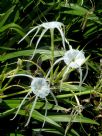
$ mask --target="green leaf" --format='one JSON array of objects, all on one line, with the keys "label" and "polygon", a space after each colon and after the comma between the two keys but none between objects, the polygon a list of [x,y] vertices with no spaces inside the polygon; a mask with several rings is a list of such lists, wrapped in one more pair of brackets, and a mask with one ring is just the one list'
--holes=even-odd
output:
[{"label": "green leaf", "polygon": [[[0,56],[0,61],[4,62],[5,61],[9,59],[10,59],[23,56],[28,56],[28,57],[32,55],[34,50],[26,50],[22,51],[16,51],[18,52],[9,53],[5,55]],[[36,53],[38,53],[42,55],[43,53],[43,58],[42,59],[44,60],[52,58],[51,57],[51,51],[49,50],[39,50],[41,49],[38,50],[37,48]],[[64,55],[64,51],[54,51],[55,57],[58,57],[62,55],[63,53]],[[47,59],[46,57],[47,55]]]},{"label": "green leaf", "polygon": [[13,48],[6,47],[2,46],[4,47],[0,47],[0,50],[16,50]]},{"label": "green leaf", "polygon": [[64,91],[72,92],[70,91],[77,92],[81,92],[79,93],[83,92],[90,91],[94,89],[90,86],[86,86],[82,87],[84,86],[74,85],[73,83],[67,82],[63,82],[62,85],[61,89]]},{"label": "green leaf", "polygon": [[18,9],[15,15],[14,22],[16,22],[19,18],[19,12]]},{"label": "green leaf", "polygon": [[[55,134],[59,136],[63,136],[64,133],[61,133],[59,130],[51,128],[46,128],[38,129],[40,128],[36,128],[32,130],[35,132],[39,132],[41,130],[43,132],[48,133]],[[79,134],[73,129],[71,129],[67,136],[79,136]]]},{"label": "green leaf", "polygon": [[[10,15],[14,10],[15,6],[11,7],[8,11],[5,11],[7,12],[3,14],[0,18],[0,27],[1,27],[3,26]],[[1,28],[0,28],[0,29],[1,29]]]},{"label": "green leaf", "polygon": [[[42,128],[41,131],[44,132],[45,132],[58,135],[61,136],[63,136],[63,134],[59,131],[55,129],[49,128]],[[36,128],[32,130],[35,132],[39,132],[40,130],[41,129],[36,129]]]},{"label": "green leaf", "polygon": [[[70,3],[72,4],[66,4],[66,6],[68,9],[63,12],[62,15],[63,13],[77,16],[82,16],[83,18],[91,20],[96,22],[100,24],[102,24],[102,22],[99,18],[99,17],[96,16],[93,11],[90,11],[93,9],[89,9],[89,10],[80,6],[76,4]],[[65,6],[65,5],[62,4],[62,6]]]},{"label": "green leaf", "polygon": [[[1,26],[0,32],[3,32],[8,29],[12,29],[16,31],[18,33],[23,37],[25,34],[23,29],[21,29],[23,28],[18,25],[14,23],[11,23],[6,25],[2,27]],[[30,41],[31,40],[27,37],[25,40],[29,43]]]},{"label": "green leaf", "polygon": [[88,30],[84,33],[83,37],[84,36],[85,38],[88,37],[93,34],[97,32],[97,26],[92,26],[94,27],[88,28]]},{"label": "green leaf", "polygon": [[[10,99],[8,100],[4,100],[4,101],[9,107],[14,108],[15,108],[21,103],[22,99]],[[47,105],[47,109],[50,110],[55,110],[53,111],[57,110],[66,111],[67,109],[61,106],[57,106],[53,104],[49,103]],[[39,109],[37,110],[41,109],[45,110],[46,109],[45,104],[45,102],[43,102],[39,101],[39,103],[38,101],[35,107],[35,109]],[[32,105],[33,104],[29,105],[32,106]],[[27,100],[26,99],[26,101],[27,101]]]},{"label": "green leaf", "polygon": [[86,123],[99,125],[99,123],[97,123],[97,122],[93,120],[82,116],[83,115],[78,115],[75,117],[73,117],[75,118],[71,120],[72,116],[73,115],[52,115],[48,116],[48,117],[56,122],[71,122],[69,121],[73,122]]},{"label": "green leaf", "polygon": [[[39,111],[34,110],[32,115],[32,119],[33,118],[39,121],[43,122],[44,120],[44,116],[38,112]],[[61,128],[61,126],[52,119],[47,116],[46,118],[46,122],[59,128]],[[19,115],[25,115],[25,111],[23,110],[22,109],[19,113],[21,114]]]},{"label": "green leaf", "polygon": [[77,0],[77,4],[81,6],[82,6],[84,1],[82,0]]},{"label": "green leaf", "polygon": [[19,134],[16,133],[18,132],[14,133],[10,133],[10,136],[23,136],[25,135]]},{"label": "green leaf", "polygon": [[83,16],[84,15],[88,12],[88,10],[76,4],[71,3],[69,4],[63,5],[62,3],[62,7],[63,6],[67,8],[69,9],[63,12],[65,13],[75,15]]}]

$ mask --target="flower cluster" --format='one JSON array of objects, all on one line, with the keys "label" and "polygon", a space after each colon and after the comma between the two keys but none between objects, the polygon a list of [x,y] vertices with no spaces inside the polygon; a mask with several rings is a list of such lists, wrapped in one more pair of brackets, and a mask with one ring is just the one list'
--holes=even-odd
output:
[{"label": "flower cluster", "polygon": [[[25,126],[27,126],[29,123],[34,109],[37,101],[38,97],[42,99],[46,99],[45,100],[47,104],[47,99],[46,97],[50,94],[51,94],[54,100],[56,105],[58,105],[56,98],[51,90],[50,86],[50,82],[48,82],[49,76],[54,66],[60,62],[60,61],[64,61],[67,67],[63,75],[61,82],[61,84],[64,78],[67,74],[70,69],[74,70],[75,69],[79,69],[80,77],[80,84],[81,86],[87,76],[88,70],[86,70],[86,73],[83,79],[82,78],[82,70],[81,66],[85,63],[86,59],[83,51],[79,51],[78,49],[73,49],[71,45],[69,43],[65,37],[65,29],[64,24],[56,21],[51,21],[53,22],[47,22],[37,26],[31,29],[19,42],[19,43],[25,39],[29,34],[36,30],[36,31],[30,42],[30,45],[32,45],[33,40],[39,32],[42,28],[43,29],[36,43],[34,51],[32,56],[31,59],[31,61],[34,57],[36,49],[37,48],[40,41],[46,32],[48,30],[52,31],[53,30],[56,28],[59,32],[62,38],[62,42],[63,48],[65,52],[63,56],[58,59],[54,62],[46,75],[47,76],[42,78],[40,77],[34,77],[30,75],[24,74],[18,74],[10,76],[9,77],[9,78],[13,76],[13,77],[18,76],[24,76],[28,77],[32,79],[31,81],[30,88],[31,89],[23,99],[20,105],[19,106],[17,111],[14,117],[13,116],[13,120],[17,115],[23,104],[28,96],[32,93],[36,96],[35,97],[32,107],[32,108],[30,112],[29,117]],[[69,47],[69,50],[66,51],[65,44],[66,43],[67,43]],[[46,118],[47,113],[47,109],[46,107],[45,116]],[[44,123],[43,124],[44,126]]]}]

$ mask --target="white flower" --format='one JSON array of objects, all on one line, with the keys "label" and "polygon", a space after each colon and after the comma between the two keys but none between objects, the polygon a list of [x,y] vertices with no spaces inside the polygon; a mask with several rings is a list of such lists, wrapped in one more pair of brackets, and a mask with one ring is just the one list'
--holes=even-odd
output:
[{"label": "white flower", "polygon": [[[65,50],[65,43],[66,41],[65,36],[63,30],[63,28],[65,32],[65,28],[63,23],[55,21],[50,22],[42,23],[42,24],[35,27],[30,30],[19,42],[19,43],[24,40],[27,36],[35,30],[36,30],[36,31],[30,42],[30,46],[32,44],[33,40],[35,37],[39,32],[42,27],[43,29],[38,39],[36,44],[35,49],[35,51],[37,47],[40,41],[46,32],[47,30],[51,30],[56,28],[60,33],[60,34],[62,38],[62,43]],[[34,50],[32,57],[31,58],[32,60],[35,54],[35,52]]]},{"label": "white flower", "polygon": [[[47,105],[47,99],[46,98],[49,94],[50,92],[51,94],[54,99],[56,105],[58,105],[58,103],[53,93],[50,89],[50,85],[48,83],[45,78],[36,77],[30,76],[32,75],[20,74],[15,74],[17,75],[9,76],[8,77],[8,78],[18,76],[24,76],[28,77],[32,79],[30,87],[31,87],[31,89],[23,99],[21,103],[18,108],[18,110],[17,110],[15,115],[12,120],[16,117],[18,113],[25,101],[28,96],[32,93],[35,95],[35,99],[33,103],[32,108],[30,112],[29,117],[26,124],[24,125],[27,126],[29,124],[31,117],[37,101],[38,97],[43,98],[41,99],[45,99]],[[45,118],[47,115],[47,106],[45,112]],[[44,126],[45,120],[44,121],[42,127]]]},{"label": "white flower", "polygon": [[78,68],[79,69],[80,77],[80,85],[83,83],[88,73],[88,68],[86,64],[86,73],[82,81],[82,71],[81,66],[85,63],[86,59],[84,54],[83,51],[79,51],[78,49],[72,49],[71,45],[70,47],[69,45],[70,49],[69,50],[65,52],[64,56],[63,56],[57,60],[55,62],[48,72],[46,78],[48,77],[53,67],[58,63],[63,60],[67,66],[67,68],[63,75],[62,81],[63,79],[66,75],[68,73],[69,69],[77,69]]},{"label": "white flower", "polygon": [[80,51],[77,49],[71,49],[68,51],[66,51],[63,57],[63,59],[65,63],[66,64],[70,67],[68,68],[75,68],[75,69],[80,67],[85,61],[86,59],[85,60],[85,56],[83,52],[84,51]]}]

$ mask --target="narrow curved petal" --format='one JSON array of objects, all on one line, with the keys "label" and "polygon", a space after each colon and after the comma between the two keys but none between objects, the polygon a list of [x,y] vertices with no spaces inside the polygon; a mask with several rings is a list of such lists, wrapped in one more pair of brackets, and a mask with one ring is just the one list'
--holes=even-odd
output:
[{"label": "narrow curved petal", "polygon": [[65,36],[62,30],[58,27],[57,28],[61,35],[62,39],[63,48],[66,49],[65,46]]},{"label": "narrow curved petal", "polygon": [[38,96],[36,96],[34,101],[33,104],[32,109],[31,109],[29,117],[26,124],[25,123],[25,127],[28,126],[29,123],[33,112],[38,98]]},{"label": "narrow curved petal", "polygon": [[58,102],[55,96],[51,90],[50,89],[50,93],[52,96],[56,105],[57,106],[58,106]]},{"label": "narrow curved petal", "polygon": [[88,74],[88,66],[85,62],[86,66],[86,72],[82,81],[82,84],[86,78]]},{"label": "narrow curved petal", "polygon": [[80,78],[80,82],[79,86],[83,85],[82,84],[82,70],[80,66],[79,68]]},{"label": "narrow curved petal", "polygon": [[67,39],[65,37],[65,42],[68,44],[69,48],[70,51],[72,49],[72,47]]},{"label": "narrow curved petal", "polygon": [[40,30],[40,28],[38,28],[36,32],[32,38],[30,42],[30,47],[32,44],[33,40]]},{"label": "narrow curved petal", "polygon": [[29,91],[25,97],[23,99],[21,103],[18,108],[18,111],[17,109],[15,116],[10,120],[13,120],[17,115],[22,106],[24,102],[28,96],[28,94],[29,96],[32,91]]},{"label": "narrow curved petal", "polygon": [[25,76],[31,78],[32,79],[34,78],[30,75],[24,74],[15,74],[17,75],[8,76],[8,78],[12,77],[21,76]]},{"label": "narrow curved petal", "polygon": [[41,25],[37,26],[32,29],[18,42],[18,44],[23,41],[26,37],[36,29],[41,27]]},{"label": "narrow curved petal", "polygon": [[36,44],[35,49],[32,56],[30,60],[32,60],[35,54],[36,49],[40,41],[47,30],[48,29],[44,29],[41,34]]},{"label": "narrow curved petal", "polygon": [[82,78],[82,71],[81,67],[79,67],[80,77],[80,82],[79,86],[81,86],[84,82],[84,81],[86,78],[88,74],[88,65],[86,63],[86,72],[83,79]]},{"label": "narrow curved petal", "polygon": [[45,112],[44,121],[42,125],[42,129],[44,127],[47,115],[47,106],[48,102],[45,96],[46,105],[45,103]]}]

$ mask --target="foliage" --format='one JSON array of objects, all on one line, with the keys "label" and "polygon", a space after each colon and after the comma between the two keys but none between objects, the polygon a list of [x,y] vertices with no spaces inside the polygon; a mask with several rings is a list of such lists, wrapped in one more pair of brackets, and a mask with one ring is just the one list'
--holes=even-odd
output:
[{"label": "foliage", "polygon": [[[1,0],[0,3],[0,65],[1,63],[0,72],[0,135],[20,136],[23,135],[56,135],[62,136],[66,133],[66,136],[97,135],[102,135],[102,114],[101,116],[102,110],[102,60],[101,62],[102,54],[102,45],[101,41],[102,37],[102,19],[101,0],[96,2],[91,0],[76,0],[78,1],[70,0],[55,0],[51,1],[43,0],[33,1],[35,0],[27,0],[23,1],[17,0]],[[72,70],[66,79],[62,82],[61,89],[62,90],[60,93],[60,87],[59,83],[63,75],[64,71],[66,67],[63,62],[58,63],[53,69],[50,78],[51,89],[56,97],[58,102],[58,106],[55,105],[54,101],[50,95],[47,96],[48,103],[47,108],[48,111],[44,127],[42,128],[46,106],[44,99],[39,98],[35,107],[30,124],[26,127],[23,126],[27,120],[32,104],[34,100],[34,96],[32,95],[26,100],[17,116],[14,120],[10,120],[14,115],[21,101],[24,97],[29,91],[30,81],[27,77],[23,77],[7,78],[9,75],[25,73],[23,74],[29,74],[34,76],[45,77],[48,71],[52,64],[52,59],[56,60],[59,57],[63,56],[64,52],[62,44],[61,37],[57,30],[54,31],[54,55],[52,58],[52,50],[50,44],[50,31],[47,31],[41,40],[39,45],[35,53],[33,60],[29,60],[29,58],[33,53],[37,39],[41,35],[37,34],[30,47],[30,41],[34,34],[33,32],[28,36],[22,42],[18,44],[21,38],[32,28],[44,22],[49,22],[51,21],[57,21],[62,22],[65,26],[65,35],[67,39],[70,43],[74,49],[79,49],[84,51],[86,57],[89,56],[87,61],[88,69],[88,74],[82,86],[79,86],[79,81],[80,77],[77,70]],[[85,74],[86,68],[84,64],[82,67],[83,74]],[[66,48],[68,51],[69,47],[66,43]],[[80,102],[80,108],[78,102]],[[4,121],[6,123],[3,125]]]}]

